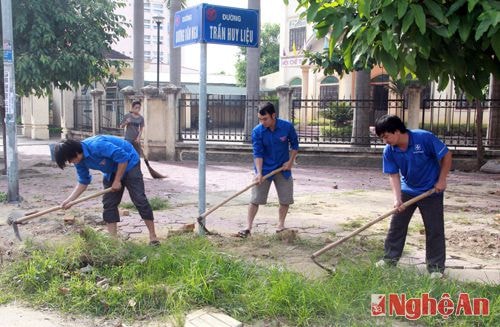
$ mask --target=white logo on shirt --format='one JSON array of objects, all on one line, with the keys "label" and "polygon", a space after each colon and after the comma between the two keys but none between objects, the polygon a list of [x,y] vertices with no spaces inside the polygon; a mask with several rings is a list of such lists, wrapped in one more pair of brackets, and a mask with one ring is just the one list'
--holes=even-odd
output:
[{"label": "white logo on shirt", "polygon": [[424,152],[422,148],[422,145],[420,144],[415,144],[415,149],[413,153],[415,154],[419,153],[423,153]]}]

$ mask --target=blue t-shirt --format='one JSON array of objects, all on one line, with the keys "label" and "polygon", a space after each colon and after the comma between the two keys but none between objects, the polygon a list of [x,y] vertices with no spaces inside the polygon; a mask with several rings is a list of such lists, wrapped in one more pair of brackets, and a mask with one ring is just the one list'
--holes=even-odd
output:
[{"label": "blue t-shirt", "polygon": [[89,185],[92,179],[88,169],[100,170],[103,173],[105,180],[109,181],[111,176],[118,169],[118,164],[127,162],[128,164],[125,172],[129,171],[139,163],[139,155],[130,143],[118,137],[106,135],[98,135],[86,139],[81,142],[83,150],[83,157],[79,164],[75,164],[77,172],[77,177],[80,184]]},{"label": "blue t-shirt", "polygon": [[386,145],[383,154],[383,173],[392,174],[400,173],[401,177],[401,188],[403,192],[412,196],[417,196],[434,187],[439,177],[440,171],[440,161],[448,152],[447,146],[439,139],[435,135],[428,131],[416,129],[416,130],[408,130],[409,141],[407,149],[403,151],[397,146]]},{"label": "blue t-shirt", "polygon": [[[289,154],[290,149],[293,150],[298,150],[299,147],[297,134],[293,125],[289,122],[278,118],[276,121],[275,129],[272,131],[260,124],[254,128],[252,132],[253,154],[253,158],[263,158],[262,175],[265,175],[280,167],[290,159]],[[285,178],[289,178],[291,175],[291,171],[283,171],[282,173]]]}]

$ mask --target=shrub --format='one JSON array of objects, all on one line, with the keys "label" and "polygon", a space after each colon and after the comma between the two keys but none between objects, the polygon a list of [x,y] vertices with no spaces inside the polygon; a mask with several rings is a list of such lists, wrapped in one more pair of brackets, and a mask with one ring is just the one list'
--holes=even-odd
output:
[{"label": "shrub", "polygon": [[331,102],[329,107],[324,110],[323,113],[324,118],[329,119],[335,122],[337,126],[346,126],[352,121],[353,117],[353,111],[348,103],[340,102]]}]

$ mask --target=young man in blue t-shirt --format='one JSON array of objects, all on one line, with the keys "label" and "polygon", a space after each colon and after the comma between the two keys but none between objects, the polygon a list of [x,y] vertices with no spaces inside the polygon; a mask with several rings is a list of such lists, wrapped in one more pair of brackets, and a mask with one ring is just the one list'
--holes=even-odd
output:
[{"label": "young man in blue t-shirt", "polygon": [[[383,172],[390,175],[390,183],[394,197],[394,206],[399,211],[393,215],[384,246],[385,250],[384,259],[378,262],[378,266],[385,264],[396,264],[402,255],[409,223],[414,212],[418,207],[422,216],[426,234],[426,259],[427,269],[432,277],[441,277],[445,268],[445,246],[443,200],[443,194],[447,184],[446,180],[452,163],[452,155],[445,144],[430,132],[422,130],[408,130],[399,117],[392,115],[381,116],[376,122],[375,127],[376,134],[387,144],[383,153]],[[402,206],[403,203],[433,188],[437,191],[434,194],[417,202],[409,207]]]},{"label": "young man in blue t-shirt", "polygon": [[77,174],[77,184],[72,192],[60,205],[65,209],[71,208],[68,203],[76,199],[84,192],[91,181],[90,169],[103,171],[103,187],[112,189],[112,191],[103,195],[103,218],[107,225],[108,232],[113,236],[117,236],[117,224],[120,220],[118,208],[126,187],[131,199],[145,223],[149,232],[150,244],[155,245],[159,244],[155,231],[153,212],[149,202],[145,194],[143,177],[139,162],[139,155],[130,143],[118,137],[106,135],[97,135],[81,141],[75,140],[63,140],[55,146],[55,158],[58,165],[62,170],[68,162],[74,164]]},{"label": "young man in blue t-shirt", "polygon": [[[266,204],[271,183],[274,182],[278,194],[279,202],[279,218],[276,232],[282,232],[285,228],[285,220],[289,207],[293,202],[293,180],[291,176],[291,169],[298,152],[298,138],[294,127],[290,122],[277,118],[273,104],[267,103],[259,110],[258,115],[260,124],[253,129],[252,133],[253,155],[254,159],[255,179],[259,184],[252,188],[252,194],[250,203],[248,208],[247,223],[247,228],[238,232],[237,236],[244,238],[251,234],[254,219],[257,213],[260,204]],[[262,177],[278,168],[283,166],[283,171],[265,180]]]}]

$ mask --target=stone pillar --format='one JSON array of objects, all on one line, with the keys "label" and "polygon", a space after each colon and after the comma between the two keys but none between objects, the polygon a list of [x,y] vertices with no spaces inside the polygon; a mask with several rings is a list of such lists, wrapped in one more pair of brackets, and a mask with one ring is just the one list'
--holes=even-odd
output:
[{"label": "stone pillar", "polygon": [[58,106],[61,113],[61,129],[62,127],[61,138],[65,139],[69,137],[74,126],[74,105],[75,93],[71,91],[65,90],[53,89],[54,104]]},{"label": "stone pillar", "polygon": [[28,104],[31,110],[30,120],[31,124],[31,131],[30,135],[32,139],[49,140],[49,132],[48,128],[49,120],[49,97],[42,97],[30,96],[28,99]]},{"label": "stone pillar", "polygon": [[132,86],[128,86],[124,88],[119,91],[124,95],[125,102],[124,100],[124,114],[126,114],[130,111],[132,106],[132,102],[136,100],[141,100],[141,104],[144,97],[141,93],[136,92]]},{"label": "stone pillar", "polygon": [[29,97],[23,97],[20,99],[21,103],[21,121],[22,127],[21,132],[23,136],[27,137],[31,137],[31,119],[32,109],[31,100],[31,96],[27,96]]},{"label": "stone pillar", "polygon": [[104,91],[95,89],[90,92],[92,96],[92,131],[93,135],[96,135],[100,133],[100,131],[101,121],[100,123],[101,117],[99,103],[102,98]]},{"label": "stone pillar", "polygon": [[408,115],[407,128],[411,129],[415,129],[419,128],[420,110],[420,100],[421,92],[422,88],[417,85],[410,85],[407,90],[408,104]]},{"label": "stone pillar", "polygon": [[144,147],[143,145],[144,156],[149,159],[156,160],[164,158],[165,154],[164,150],[165,142],[165,104],[163,100],[160,96],[158,88],[154,86],[149,85],[141,89],[144,95],[143,108],[143,114],[145,122],[145,128],[143,133]]},{"label": "stone pillar", "polygon": [[309,74],[310,66],[306,65],[302,65],[301,67],[302,77],[302,94],[301,98],[304,99],[308,99],[309,97],[310,92],[309,91]]},{"label": "stone pillar", "polygon": [[175,143],[177,139],[179,128],[178,99],[180,92],[181,88],[171,83],[167,83],[167,85],[161,89],[166,96],[165,133],[166,160],[175,160]]},{"label": "stone pillar", "polygon": [[293,90],[287,85],[277,86],[276,91],[279,97],[279,117],[282,119],[290,121],[291,118],[290,113],[292,106],[292,96]]}]

